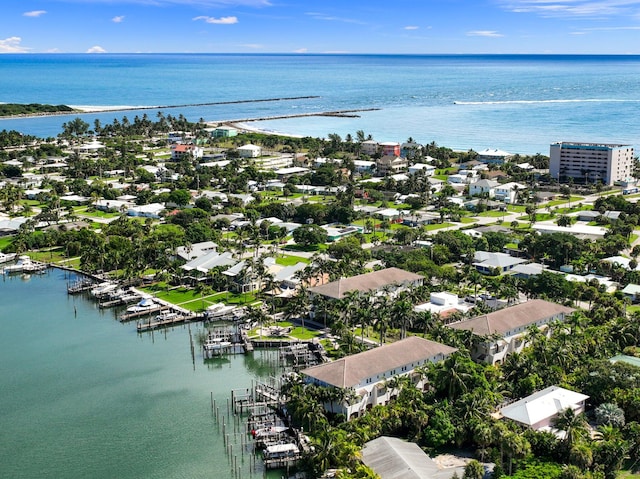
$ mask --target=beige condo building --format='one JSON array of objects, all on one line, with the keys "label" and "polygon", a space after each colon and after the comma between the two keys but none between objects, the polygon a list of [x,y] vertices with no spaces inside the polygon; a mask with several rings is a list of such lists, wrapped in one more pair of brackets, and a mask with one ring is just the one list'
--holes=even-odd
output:
[{"label": "beige condo building", "polygon": [[634,148],[630,145],[594,143],[558,142],[550,145],[550,176],[564,183],[570,178],[587,183],[601,182],[605,185],[613,185],[620,182],[630,181],[633,172],[634,158]]}]

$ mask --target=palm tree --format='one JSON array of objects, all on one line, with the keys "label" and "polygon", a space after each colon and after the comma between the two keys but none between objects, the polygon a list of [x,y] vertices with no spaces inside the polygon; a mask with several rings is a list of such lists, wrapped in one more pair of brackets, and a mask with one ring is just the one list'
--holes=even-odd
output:
[{"label": "palm tree", "polygon": [[586,437],[588,433],[588,424],[583,414],[576,414],[574,410],[570,408],[567,408],[556,417],[554,421],[554,426],[558,429],[565,432],[565,436],[563,442],[568,452],[575,444]]}]

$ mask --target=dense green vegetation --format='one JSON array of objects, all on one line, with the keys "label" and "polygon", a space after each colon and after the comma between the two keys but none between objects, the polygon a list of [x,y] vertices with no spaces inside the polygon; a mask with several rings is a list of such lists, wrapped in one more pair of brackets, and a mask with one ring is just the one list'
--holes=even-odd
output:
[{"label": "dense green vegetation", "polygon": [[21,115],[42,114],[50,113],[69,112],[76,111],[72,108],[65,105],[54,105],[33,103],[31,104],[0,103],[0,117]]}]

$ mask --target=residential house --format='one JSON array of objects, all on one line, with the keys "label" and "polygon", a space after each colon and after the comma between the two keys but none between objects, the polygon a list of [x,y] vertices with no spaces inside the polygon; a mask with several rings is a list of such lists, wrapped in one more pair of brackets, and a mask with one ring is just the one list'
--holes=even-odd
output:
[{"label": "residential house", "polygon": [[186,261],[189,261],[202,256],[213,251],[214,253],[217,249],[217,244],[211,241],[206,241],[183,246],[176,248],[176,256]]},{"label": "residential house", "polygon": [[494,196],[496,200],[501,201],[508,204],[513,204],[517,202],[518,196],[518,192],[525,190],[525,186],[518,183],[512,182],[508,183],[502,184],[495,187],[494,192]]},{"label": "residential house", "polygon": [[400,150],[400,156],[410,159],[412,159],[420,155],[422,151],[422,145],[414,141],[409,141],[402,144]]},{"label": "residential house", "polygon": [[215,138],[223,138],[234,137],[238,135],[238,130],[235,128],[226,126],[222,126],[217,128],[212,131],[212,137]]},{"label": "residential house", "polygon": [[484,179],[481,179],[477,181],[469,184],[469,192],[470,196],[479,196],[484,197],[493,198],[495,194],[495,189],[499,184],[497,181]]},{"label": "residential house", "polygon": [[513,257],[509,254],[497,252],[476,251],[474,255],[474,260],[473,265],[480,273],[487,274],[503,274],[511,270],[514,266],[525,263],[529,260]]},{"label": "residential house", "polygon": [[346,415],[347,420],[354,416],[358,416],[374,406],[387,403],[398,393],[397,389],[389,385],[388,381],[397,376],[410,376],[418,388],[424,387],[425,381],[421,375],[412,375],[415,368],[442,361],[458,349],[415,336],[411,336],[402,340],[330,362],[302,370],[301,374],[306,382],[323,387],[333,388],[353,393],[350,400],[328,402],[323,405],[327,411]]},{"label": "residential house", "polygon": [[640,299],[640,285],[629,283],[625,288],[621,290],[621,293],[633,303],[637,303]]},{"label": "residential house", "polygon": [[364,229],[363,227],[355,225],[346,225],[330,224],[321,226],[327,232],[327,236],[329,241],[336,241],[344,237],[349,236],[356,233],[362,233]]},{"label": "residential house", "polygon": [[400,156],[401,152],[401,148],[399,143],[395,142],[383,142],[379,144],[381,151],[382,156]]},{"label": "residential house", "polygon": [[500,416],[504,418],[509,419],[536,431],[547,431],[554,432],[553,424],[556,417],[564,411],[568,409],[572,409],[576,415],[585,411],[585,403],[589,396],[556,386],[550,386],[550,387],[532,394],[503,408],[499,412]]},{"label": "residential house", "polygon": [[361,143],[360,148],[362,153],[368,155],[368,156],[372,156],[378,153],[379,145],[377,141],[373,140],[366,140]]},{"label": "residential house", "polygon": [[395,174],[406,169],[408,165],[407,159],[398,156],[390,155],[386,155],[377,160],[376,165],[378,175],[383,176]]},{"label": "residential house", "polygon": [[152,204],[141,205],[137,205],[129,207],[127,213],[128,216],[137,217],[143,217],[147,218],[160,219],[161,212],[165,210],[165,205],[160,203],[150,203]]},{"label": "residential house", "polygon": [[256,158],[262,155],[262,151],[261,147],[251,144],[247,144],[237,148],[238,155],[243,158]]},{"label": "residential house", "polygon": [[289,167],[285,168],[281,168],[274,171],[280,181],[285,181],[289,178],[293,176],[300,176],[304,175],[310,171],[308,168],[300,167]]},{"label": "residential house", "polygon": [[189,261],[185,264],[181,266],[182,269],[194,275],[195,279],[201,280],[206,279],[206,275],[212,270],[219,267],[229,267],[238,263],[238,260],[234,258],[231,252],[227,252],[219,253],[215,251],[210,251]]},{"label": "residential house", "polygon": [[433,314],[438,314],[445,317],[447,314],[455,311],[459,311],[465,313],[475,306],[460,299],[457,294],[445,292],[431,292],[429,302],[418,305],[414,307],[414,311],[419,312],[429,311]]},{"label": "residential house", "polygon": [[501,165],[508,161],[512,159],[514,155],[505,151],[497,149],[490,149],[488,148],[479,152],[478,153],[477,160],[484,163],[489,164]]},{"label": "residential house", "polygon": [[566,317],[572,313],[575,309],[539,299],[535,299],[513,306],[509,307],[470,319],[446,325],[453,329],[470,331],[481,339],[471,352],[472,358],[477,361],[492,364],[501,364],[506,356],[513,352],[521,352],[526,344],[525,338],[528,328],[533,327],[544,330],[548,324],[554,321],[564,321]]},{"label": "residential house", "polygon": [[416,174],[420,172],[423,172],[425,176],[434,176],[436,169],[436,167],[430,164],[426,163],[416,163],[408,167],[408,174]]},{"label": "residential house", "polygon": [[397,268],[387,268],[385,269],[341,279],[309,289],[309,292],[313,295],[320,295],[330,299],[340,299],[344,298],[347,292],[354,291],[364,293],[380,293],[388,288],[389,294],[393,294],[409,287],[422,285],[424,279],[422,276]]},{"label": "residential house", "polygon": [[193,159],[198,159],[202,158],[203,154],[203,150],[202,148],[192,144],[186,144],[179,143],[171,145],[171,159],[175,161],[181,159],[185,157],[189,157]]},{"label": "residential house", "polygon": [[457,464],[446,467],[438,464],[425,453],[417,444],[393,437],[382,436],[366,443],[361,453],[363,463],[374,471],[377,477],[381,479],[450,479],[454,477],[464,477],[464,466]]}]

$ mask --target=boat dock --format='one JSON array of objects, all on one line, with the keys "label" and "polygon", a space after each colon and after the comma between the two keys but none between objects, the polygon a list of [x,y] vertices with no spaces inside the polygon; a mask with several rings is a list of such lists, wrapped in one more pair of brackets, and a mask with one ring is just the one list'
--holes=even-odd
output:
[{"label": "boat dock", "polygon": [[[192,312],[184,310],[176,313],[168,307],[164,309],[162,313],[157,316],[146,321],[138,322],[136,327],[138,333],[140,333],[156,329],[168,327],[198,319],[202,319],[202,317]],[[169,313],[164,316],[163,313]]]},{"label": "boat dock", "polygon": [[170,309],[170,307],[166,305],[162,304],[158,304],[156,307],[150,308],[144,310],[131,312],[127,313],[123,313],[119,318],[120,322],[125,322],[133,320],[138,318],[156,313],[158,314],[162,312]]},{"label": "boat dock", "polygon": [[140,295],[133,293],[126,293],[122,295],[115,298],[104,301],[99,303],[99,308],[104,309],[102,308],[107,308],[115,306],[124,305],[128,305],[138,301],[140,301]]},{"label": "boat dock", "polygon": [[96,284],[96,281],[90,278],[85,277],[68,284],[67,289],[68,294],[76,294],[91,290]]}]

